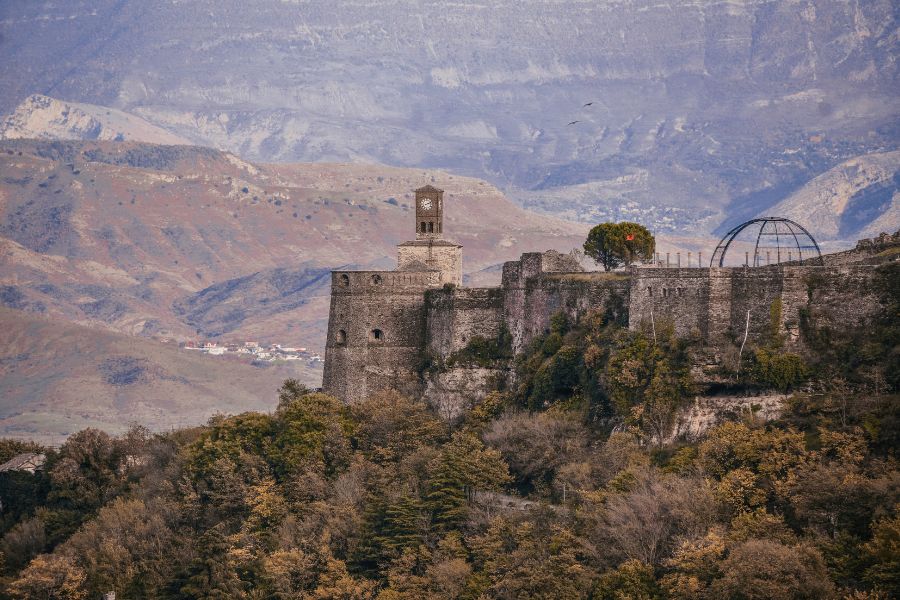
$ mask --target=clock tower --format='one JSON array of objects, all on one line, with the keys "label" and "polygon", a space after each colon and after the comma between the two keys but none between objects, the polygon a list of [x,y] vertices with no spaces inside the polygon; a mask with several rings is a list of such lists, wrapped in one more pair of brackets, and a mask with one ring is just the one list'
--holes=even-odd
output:
[{"label": "clock tower", "polygon": [[427,185],[415,190],[416,239],[398,245],[398,271],[410,273],[415,272],[428,272],[436,274],[435,284],[440,285],[450,284],[462,286],[462,246],[443,237],[443,190]]},{"label": "clock tower", "polygon": [[415,190],[416,216],[416,240],[440,239],[442,235],[443,207],[443,190],[427,185]]}]

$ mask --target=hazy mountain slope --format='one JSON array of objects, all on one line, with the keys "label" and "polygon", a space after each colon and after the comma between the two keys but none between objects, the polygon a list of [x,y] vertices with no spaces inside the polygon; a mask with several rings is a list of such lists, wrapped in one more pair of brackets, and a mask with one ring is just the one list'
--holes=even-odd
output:
[{"label": "hazy mountain slope", "polygon": [[[464,269],[472,272],[519,256],[520,252],[555,248],[565,252],[582,244],[587,227],[525,212],[485,182],[436,172],[367,165],[252,165],[227,154],[204,148],[123,143],[6,141],[0,144],[0,304],[55,315],[80,323],[93,323],[128,333],[183,338],[221,334],[316,347],[323,345],[322,324],[327,317],[327,270],[348,264],[391,266],[396,244],[413,236],[412,189],[432,182],[447,190],[446,232],[464,246]],[[305,284],[304,269],[315,275]]]},{"label": "hazy mountain slope", "polygon": [[[774,2],[762,0],[650,2],[643,0],[605,2],[521,0],[395,3],[381,0],[284,2],[279,0],[155,3],[127,0],[78,1],[52,4],[12,0],[0,5],[0,46],[6,59],[0,65],[0,112],[10,112],[31,93],[124,109],[182,136],[256,160],[370,161],[403,166],[439,167],[487,179],[534,208],[589,220],[618,215],[627,203],[658,231],[706,231],[724,220],[749,217],[778,202],[817,175],[854,156],[898,148],[897,8],[890,0]],[[586,195],[570,186],[595,185]]]},{"label": "hazy mountain slope", "polygon": [[135,141],[160,144],[190,144],[188,140],[149,123],[137,116],[118,110],[88,104],[67,102],[40,95],[32,95],[25,99],[12,114],[0,121],[0,139],[98,140]]},{"label": "hazy mountain slope", "polygon": [[881,232],[893,232],[900,228],[900,151],[886,153],[868,155],[847,161],[819,176],[790,196],[769,209],[765,213],[791,218],[804,224],[819,239],[851,239],[876,236]]},{"label": "hazy mountain slope", "polygon": [[108,431],[121,431],[134,421],[158,429],[201,423],[214,413],[235,413],[250,410],[272,410],[276,403],[276,389],[286,377],[297,377],[314,384],[318,373],[301,366],[256,367],[234,359],[207,356],[195,351],[182,350],[173,345],[75,325],[32,315],[24,312],[0,308],[0,437],[22,437],[57,443],[68,434],[88,426],[99,427]]}]

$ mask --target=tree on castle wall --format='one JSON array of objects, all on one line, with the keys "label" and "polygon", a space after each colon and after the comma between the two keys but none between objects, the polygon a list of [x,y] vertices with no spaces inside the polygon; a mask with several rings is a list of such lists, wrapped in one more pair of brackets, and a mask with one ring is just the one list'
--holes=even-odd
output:
[{"label": "tree on castle wall", "polygon": [[630,222],[612,223],[600,223],[591,229],[584,244],[584,250],[586,255],[594,259],[598,264],[602,265],[605,271],[610,271],[624,264],[628,266],[637,260],[644,261],[651,260],[655,251],[655,238],[646,228],[639,224]]}]

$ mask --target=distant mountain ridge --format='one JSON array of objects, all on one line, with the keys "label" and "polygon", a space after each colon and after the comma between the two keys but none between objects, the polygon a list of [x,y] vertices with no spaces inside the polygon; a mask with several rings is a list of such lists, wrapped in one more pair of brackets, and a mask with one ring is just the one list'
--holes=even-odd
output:
[{"label": "distant mountain ridge", "polygon": [[820,239],[855,239],[873,237],[883,232],[891,233],[900,228],[900,151],[861,156],[844,162],[816,178],[765,212],[774,215],[787,217],[802,223]]},{"label": "distant mountain ridge", "polygon": [[158,144],[191,144],[188,140],[154,125],[132,114],[117,110],[88,104],[66,102],[38,94],[27,97],[13,113],[0,120],[0,139],[90,140],[134,141]]},{"label": "distant mountain ridge", "polygon": [[414,235],[410,190],[431,181],[447,190],[447,235],[465,245],[465,270],[473,272],[519,256],[520,251],[550,248],[566,251],[581,246],[587,227],[522,211],[487,183],[435,171],[407,170],[374,165],[255,165],[210,148],[113,142],[44,142],[22,140],[0,142],[0,301],[8,306],[136,335],[182,339],[221,336],[321,347],[328,304],[327,270],[347,264],[392,266],[396,244]]}]

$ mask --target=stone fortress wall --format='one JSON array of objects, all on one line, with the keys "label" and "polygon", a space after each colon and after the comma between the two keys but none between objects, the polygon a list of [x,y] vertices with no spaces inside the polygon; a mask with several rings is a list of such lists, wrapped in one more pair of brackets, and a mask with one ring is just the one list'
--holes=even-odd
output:
[{"label": "stone fortress wall", "polygon": [[711,345],[718,345],[743,338],[746,328],[749,341],[759,341],[771,332],[770,310],[777,299],[781,301],[780,333],[786,335],[789,342],[798,340],[801,310],[817,308],[824,317],[829,315],[832,328],[862,325],[879,306],[872,287],[873,265],[847,264],[838,266],[774,265],[764,267],[682,268],[636,268],[632,270],[629,294],[628,322],[631,329],[650,325],[663,319],[672,322],[678,335],[698,338]]},{"label": "stone fortress wall", "polygon": [[376,390],[390,388],[429,402],[448,418],[459,415],[467,402],[485,395],[510,370],[460,366],[432,374],[423,368],[424,361],[445,362],[475,337],[496,338],[504,325],[511,335],[514,354],[521,351],[535,338],[548,331],[551,317],[561,310],[574,322],[590,310],[602,310],[607,317],[634,329],[672,322],[678,335],[694,337],[715,348],[742,341],[746,327],[749,342],[762,341],[771,331],[770,310],[777,299],[781,301],[781,319],[779,326],[789,345],[800,343],[801,310],[835,330],[865,324],[879,308],[872,282],[878,260],[868,260],[900,247],[900,236],[890,236],[874,246],[860,242],[855,260],[824,261],[824,266],[781,264],[762,267],[681,268],[677,267],[634,267],[624,272],[585,272],[573,258],[553,251],[523,254],[519,260],[504,263],[500,288],[461,288],[461,253],[458,245],[440,240],[421,240],[401,245],[398,271],[333,272],[323,390],[348,402],[360,401]]},{"label": "stone fortress wall", "polygon": [[425,345],[425,312],[423,293],[425,289],[439,285],[438,272],[413,272],[352,271],[332,273],[332,285],[329,324],[327,332],[324,389],[330,393],[349,402],[362,400],[375,391],[389,387],[413,396],[419,395],[421,387],[416,369]]}]

